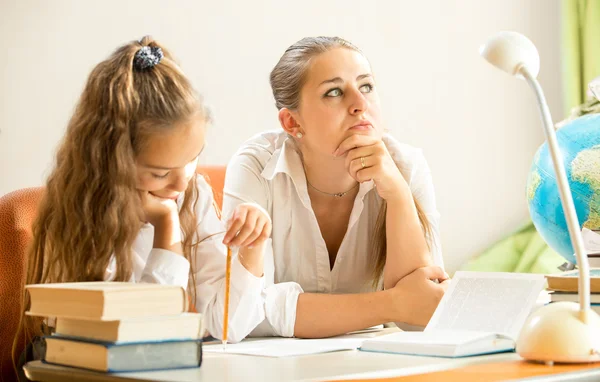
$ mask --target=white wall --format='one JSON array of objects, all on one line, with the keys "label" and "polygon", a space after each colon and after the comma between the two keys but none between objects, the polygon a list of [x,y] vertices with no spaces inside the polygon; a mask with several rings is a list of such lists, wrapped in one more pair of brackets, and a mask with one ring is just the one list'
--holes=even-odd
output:
[{"label": "white wall", "polygon": [[224,164],[244,140],[259,131],[278,127],[267,75],[287,46],[306,35],[339,35],[359,45],[369,57],[375,72],[387,123],[396,138],[423,148],[434,175],[440,212],[443,218],[442,236],[447,267],[453,271],[468,258],[507,234],[526,218],[525,181],[531,158],[543,138],[534,99],[524,82],[518,81],[492,68],[478,56],[478,46],[497,30],[516,30],[528,35],[539,48],[542,64],[540,79],[555,117],[560,117],[559,8],[558,0],[482,0],[382,1],[350,0],[258,1],[184,1],[172,2],[148,0],[72,1],[0,0],[0,195],[18,188],[42,184],[51,166],[53,154],[87,76],[92,67],[120,44],[150,33],[175,53],[185,71],[213,108],[217,121],[210,133],[204,162]]}]

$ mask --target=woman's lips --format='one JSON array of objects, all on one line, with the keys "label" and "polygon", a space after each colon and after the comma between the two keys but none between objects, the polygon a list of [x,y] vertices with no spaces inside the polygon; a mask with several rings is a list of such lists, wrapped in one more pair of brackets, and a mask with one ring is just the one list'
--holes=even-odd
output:
[{"label": "woman's lips", "polygon": [[357,130],[361,131],[368,130],[372,129],[374,127],[370,124],[361,124],[353,126],[349,129],[353,130]]},{"label": "woman's lips", "polygon": [[372,123],[368,120],[364,119],[366,120],[361,120],[356,124],[351,127],[350,130],[362,130],[362,131],[366,130],[373,129]]}]

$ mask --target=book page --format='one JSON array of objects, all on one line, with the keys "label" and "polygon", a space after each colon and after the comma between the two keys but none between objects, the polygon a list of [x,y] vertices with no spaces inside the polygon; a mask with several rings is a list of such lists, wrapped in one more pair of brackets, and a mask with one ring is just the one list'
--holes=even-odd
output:
[{"label": "book page", "polygon": [[516,339],[525,320],[531,311],[545,283],[544,275],[494,272],[457,272],[451,282],[447,291],[424,331],[439,330],[463,330],[496,333]]},{"label": "book page", "polygon": [[478,332],[458,330],[451,331],[435,331],[423,332],[403,332],[395,333],[366,340],[364,343],[384,343],[388,342],[400,344],[431,345],[454,346],[465,344],[479,340],[489,338],[495,338],[495,335],[484,332]]}]

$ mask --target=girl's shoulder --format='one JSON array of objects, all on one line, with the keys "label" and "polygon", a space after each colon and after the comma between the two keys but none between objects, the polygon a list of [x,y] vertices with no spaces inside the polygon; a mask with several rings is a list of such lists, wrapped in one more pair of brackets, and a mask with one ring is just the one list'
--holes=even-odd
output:
[{"label": "girl's shoulder", "polygon": [[[197,213],[204,211],[209,207],[213,206],[214,199],[213,190],[206,178],[203,174],[196,173],[193,179],[189,182],[195,182],[197,192],[197,196],[196,200],[192,202]],[[185,194],[179,198],[178,203],[179,210],[181,209],[185,199]]]}]

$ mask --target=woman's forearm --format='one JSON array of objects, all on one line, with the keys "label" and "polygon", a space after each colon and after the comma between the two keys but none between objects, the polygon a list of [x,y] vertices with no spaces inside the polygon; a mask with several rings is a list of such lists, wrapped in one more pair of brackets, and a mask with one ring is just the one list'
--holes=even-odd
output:
[{"label": "woman's forearm", "polygon": [[391,291],[383,291],[370,293],[350,294],[327,294],[301,293],[298,298],[294,333],[294,337],[307,338],[318,338],[334,336],[392,321],[390,306],[392,302]]},{"label": "woman's forearm", "polygon": [[261,244],[256,246],[252,248],[246,247],[240,248],[239,253],[239,259],[241,264],[252,274],[257,277],[262,277],[263,273],[264,263],[263,253],[265,244],[261,243]]},{"label": "woman's forearm", "polygon": [[418,268],[432,265],[430,254],[410,189],[406,186],[402,190],[399,198],[387,201],[386,226],[386,243],[387,247],[386,256],[386,261],[384,271],[384,289],[392,288],[401,279]]}]

